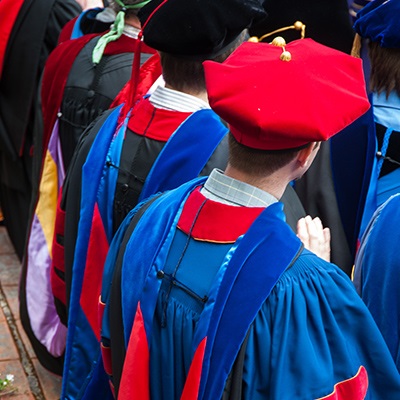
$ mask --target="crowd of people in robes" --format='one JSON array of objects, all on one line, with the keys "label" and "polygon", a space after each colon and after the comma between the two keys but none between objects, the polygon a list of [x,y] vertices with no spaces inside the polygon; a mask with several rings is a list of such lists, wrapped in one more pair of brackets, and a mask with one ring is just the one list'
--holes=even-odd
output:
[{"label": "crowd of people in robes", "polygon": [[42,366],[63,378],[60,399],[82,399],[400,399],[400,286],[397,244],[399,239],[400,161],[400,45],[400,0],[279,0],[112,0],[108,1],[48,0],[1,0],[0,9],[0,216],[22,265],[19,294],[21,323]]}]

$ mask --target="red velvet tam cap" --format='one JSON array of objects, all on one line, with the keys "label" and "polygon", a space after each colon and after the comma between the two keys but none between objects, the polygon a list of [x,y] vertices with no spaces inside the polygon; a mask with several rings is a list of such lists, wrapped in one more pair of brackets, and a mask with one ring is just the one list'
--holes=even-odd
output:
[{"label": "red velvet tam cap", "polygon": [[[368,110],[370,106],[367,96],[361,60],[320,44],[310,39],[301,39],[290,43],[283,48],[266,43],[258,43],[244,42],[223,64],[205,60],[204,65],[208,95],[212,109],[229,124],[231,132],[238,142],[248,147],[265,150],[280,150],[298,147],[314,141],[325,141],[349,125]],[[290,61],[281,60],[281,55],[288,55],[287,51],[292,56]]]}]

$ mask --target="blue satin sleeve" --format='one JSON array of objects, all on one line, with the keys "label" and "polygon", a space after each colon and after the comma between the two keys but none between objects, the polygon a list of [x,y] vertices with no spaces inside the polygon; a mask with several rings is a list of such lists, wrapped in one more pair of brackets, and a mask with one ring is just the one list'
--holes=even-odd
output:
[{"label": "blue satin sleeve", "polygon": [[251,328],[246,351],[243,380],[243,398],[255,400],[261,399],[278,400],[290,399],[303,400],[315,399],[331,394],[336,383],[354,377],[362,364],[367,370],[369,381],[368,399],[400,399],[400,377],[386,345],[372,317],[355,290],[353,285],[346,275],[335,266],[325,262],[306,250],[292,267],[286,271],[276,285],[267,301],[262,307]]},{"label": "blue satin sleeve", "polygon": [[400,193],[389,199],[384,205],[377,210],[372,219],[366,235],[362,239],[359,253],[356,259],[355,266],[356,287],[378,326],[387,344],[400,372],[400,298],[399,294],[400,286],[400,259],[398,250],[400,238],[399,222],[400,218]]}]

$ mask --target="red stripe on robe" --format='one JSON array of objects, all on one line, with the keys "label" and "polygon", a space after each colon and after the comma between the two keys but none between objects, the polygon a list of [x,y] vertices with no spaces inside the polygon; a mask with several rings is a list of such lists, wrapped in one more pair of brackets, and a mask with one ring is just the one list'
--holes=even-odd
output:
[{"label": "red stripe on robe", "polygon": [[355,376],[347,380],[340,382],[336,384],[332,393],[327,396],[317,399],[318,400],[364,400],[367,392],[368,386],[368,377],[366,369],[362,365]]},{"label": "red stripe on robe", "polygon": [[200,343],[197,348],[192,361],[189,371],[182,394],[181,400],[194,400],[198,398],[200,384],[202,371],[203,362],[206,345],[207,338],[205,337]]},{"label": "red stripe on robe", "polygon": [[120,400],[150,400],[149,371],[149,361],[150,357],[149,352],[149,347],[140,303],[139,301],[137,308],[133,326],[130,337],[125,360],[123,370],[118,398]]},{"label": "red stripe on robe", "polygon": [[85,268],[80,300],[80,304],[85,315],[97,339],[100,340],[100,332],[99,328],[100,324],[98,320],[99,315],[98,304],[98,300],[101,292],[102,278],[104,266],[109,246],[106,234],[97,203],[95,205],[89,241]]},{"label": "red stripe on robe", "polygon": [[101,348],[101,352],[103,363],[104,369],[106,373],[110,376],[112,375],[112,362],[111,351],[110,347],[107,347],[103,345],[103,343],[100,344]]}]

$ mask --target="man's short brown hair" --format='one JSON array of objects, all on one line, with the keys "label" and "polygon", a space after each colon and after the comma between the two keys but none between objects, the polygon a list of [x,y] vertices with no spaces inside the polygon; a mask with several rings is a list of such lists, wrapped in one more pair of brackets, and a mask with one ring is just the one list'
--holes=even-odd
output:
[{"label": "man's short brown hair", "polygon": [[279,150],[262,150],[250,148],[239,143],[232,134],[229,134],[229,164],[238,170],[252,176],[259,177],[267,176],[271,174],[289,163],[296,157],[300,150],[306,148],[309,144],[291,149]]},{"label": "man's short brown hair", "polygon": [[[196,94],[203,92],[206,86],[205,81],[204,71],[202,63],[209,58],[197,58],[195,59],[179,57],[165,52],[160,52],[163,75],[165,82],[176,90]],[[222,63],[245,39],[248,35],[247,30],[244,30],[232,44],[221,54],[211,59],[214,61]]]}]

